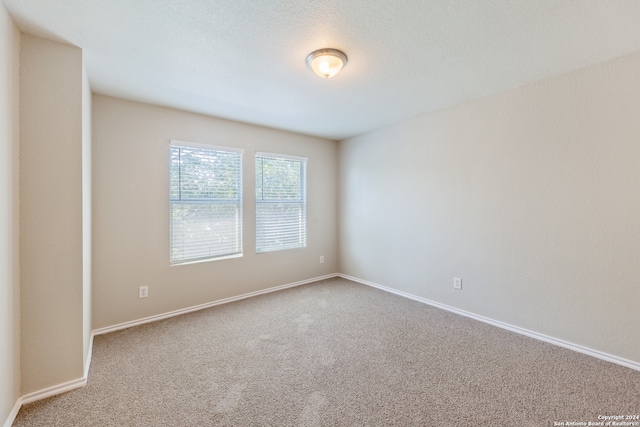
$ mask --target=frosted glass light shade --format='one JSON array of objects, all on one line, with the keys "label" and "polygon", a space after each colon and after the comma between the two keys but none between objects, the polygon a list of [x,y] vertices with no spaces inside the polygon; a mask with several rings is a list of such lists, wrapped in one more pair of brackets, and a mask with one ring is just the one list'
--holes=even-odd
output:
[{"label": "frosted glass light shade", "polygon": [[307,58],[307,63],[318,76],[327,79],[336,75],[347,63],[347,56],[342,52],[335,49],[320,49],[309,54]]}]

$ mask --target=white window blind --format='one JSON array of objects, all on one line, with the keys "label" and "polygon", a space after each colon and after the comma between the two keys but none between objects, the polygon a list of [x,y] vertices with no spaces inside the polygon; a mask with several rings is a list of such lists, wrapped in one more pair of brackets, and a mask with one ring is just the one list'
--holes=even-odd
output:
[{"label": "white window blind", "polygon": [[256,153],[256,253],[306,247],[306,176],[307,158],[296,157],[264,153]]},{"label": "white window blind", "polygon": [[230,148],[197,145],[172,141],[170,147],[170,263],[174,264],[215,258],[225,256],[242,254],[242,151]]}]

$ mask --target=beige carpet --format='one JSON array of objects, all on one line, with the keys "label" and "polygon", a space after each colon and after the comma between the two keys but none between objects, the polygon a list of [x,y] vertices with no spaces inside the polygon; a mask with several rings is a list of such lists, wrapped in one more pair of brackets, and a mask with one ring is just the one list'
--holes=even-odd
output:
[{"label": "beige carpet", "polygon": [[13,426],[427,426],[552,426],[555,422],[598,421],[598,415],[640,414],[640,372],[531,339],[343,279],[331,279],[96,337],[87,387],[22,407]]}]

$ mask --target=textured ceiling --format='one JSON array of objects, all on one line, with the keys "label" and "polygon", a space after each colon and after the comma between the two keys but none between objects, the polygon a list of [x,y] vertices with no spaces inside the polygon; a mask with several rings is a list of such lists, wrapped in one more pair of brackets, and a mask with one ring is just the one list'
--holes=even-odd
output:
[{"label": "textured ceiling", "polygon": [[[84,48],[87,71],[94,92],[293,131],[337,139],[363,133],[391,123],[640,50],[640,0],[184,0],[2,0],[21,30]],[[306,67],[305,58],[313,50],[328,47],[342,49],[349,57],[348,66],[330,81],[318,78]]]}]

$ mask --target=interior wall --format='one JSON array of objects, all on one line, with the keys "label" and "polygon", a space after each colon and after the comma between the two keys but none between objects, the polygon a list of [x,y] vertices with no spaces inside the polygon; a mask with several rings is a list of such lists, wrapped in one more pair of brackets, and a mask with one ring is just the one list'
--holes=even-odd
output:
[{"label": "interior wall", "polygon": [[82,229],[83,243],[82,247],[83,265],[82,293],[83,297],[83,363],[86,369],[90,350],[92,326],[92,221],[92,188],[91,167],[92,163],[91,146],[92,94],[86,70],[83,64],[82,83]]},{"label": "interior wall", "polygon": [[[640,192],[637,187],[640,180],[640,54],[636,54],[423,116],[340,142],[340,269],[342,273],[586,347],[640,363],[640,340],[637,303],[640,299]],[[453,277],[462,277],[462,290],[453,289]]]},{"label": "interior wall", "polygon": [[[93,312],[94,328],[100,328],[239,295],[335,273],[337,268],[337,142],[301,135],[93,94]],[[169,143],[171,139],[244,149],[243,166],[244,219],[243,226],[243,257],[183,265],[169,266],[169,211],[168,188]],[[259,254],[255,253],[255,220],[254,153],[260,151],[308,157],[308,243],[306,248]],[[138,299],[138,287],[142,285],[149,285],[149,298]],[[320,265],[319,256],[325,256],[325,263]]]},{"label": "interior wall", "polygon": [[82,51],[78,48],[22,33],[20,59],[20,226],[21,308],[21,358],[22,374],[21,387],[22,395],[83,377],[83,259],[82,152],[83,74]]},{"label": "interior wall", "polygon": [[19,261],[18,257],[19,247],[19,169],[18,165],[19,117],[18,111],[19,99],[18,80],[20,40],[20,34],[3,6],[0,2],[0,424],[7,420],[20,396],[20,316]]}]

